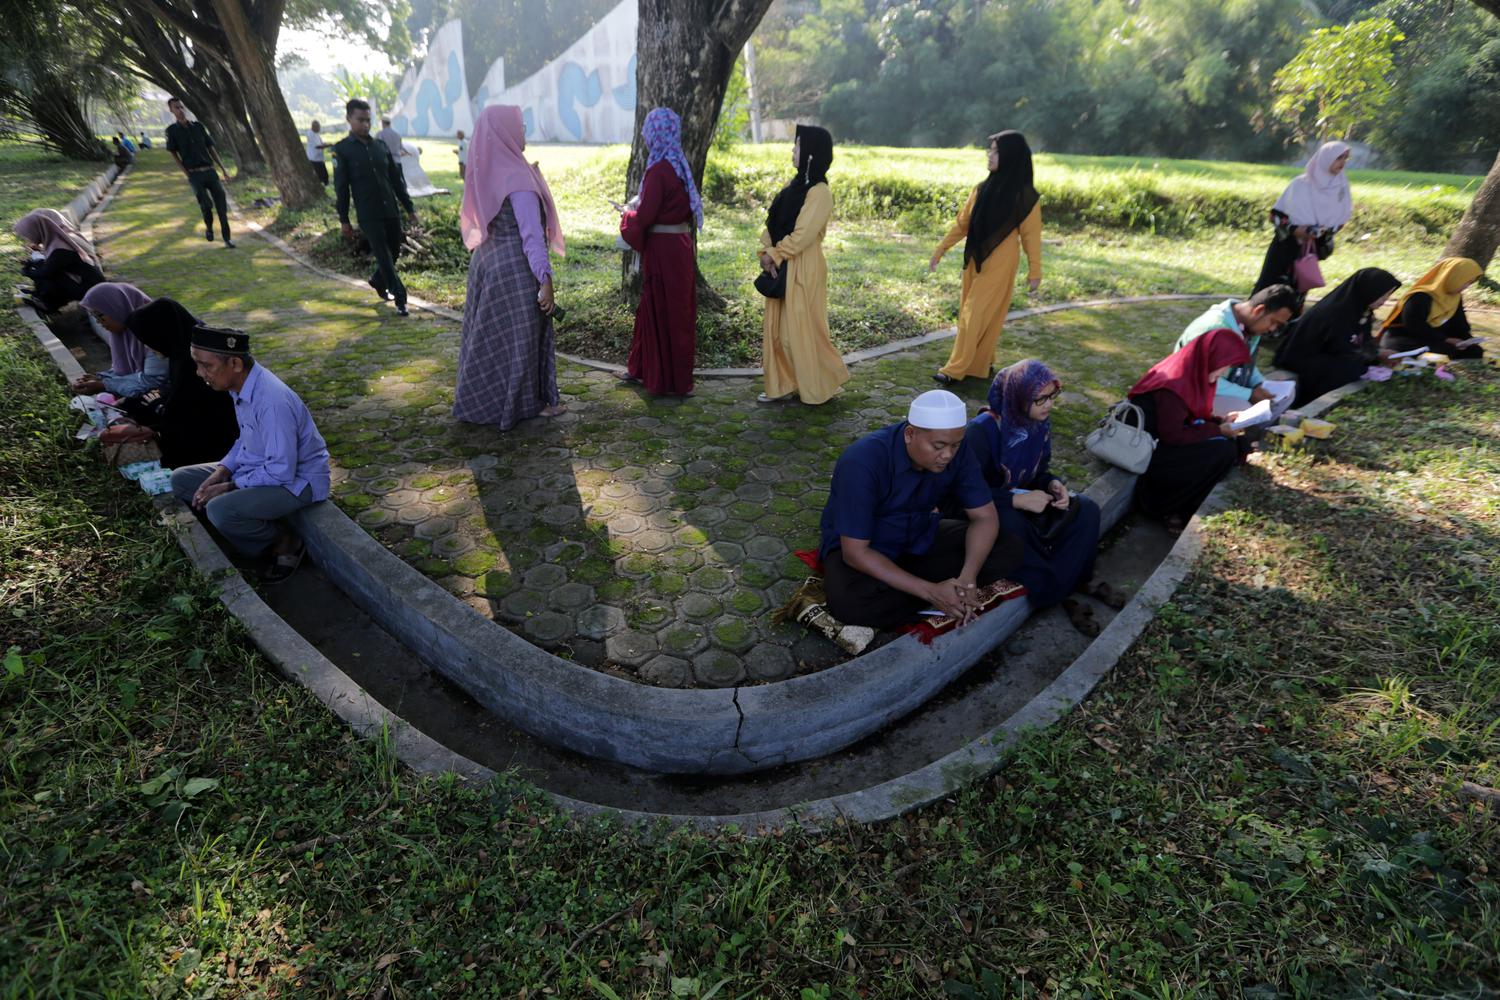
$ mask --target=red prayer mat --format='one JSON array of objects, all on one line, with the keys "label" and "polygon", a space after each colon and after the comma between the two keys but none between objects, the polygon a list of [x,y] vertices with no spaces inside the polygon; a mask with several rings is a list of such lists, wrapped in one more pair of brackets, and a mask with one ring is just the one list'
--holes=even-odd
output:
[{"label": "red prayer mat", "polygon": [[[925,645],[930,645],[935,638],[958,627],[960,619],[947,614],[939,616],[923,616],[899,629],[904,633],[913,635]],[[1005,579],[1001,579],[979,588],[980,607],[976,615],[982,615],[1007,601],[1026,596],[1027,592],[1025,586]]]}]

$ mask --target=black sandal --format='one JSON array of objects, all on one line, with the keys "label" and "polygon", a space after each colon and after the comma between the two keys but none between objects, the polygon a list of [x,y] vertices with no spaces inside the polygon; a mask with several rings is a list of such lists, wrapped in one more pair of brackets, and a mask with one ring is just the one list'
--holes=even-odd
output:
[{"label": "black sandal", "polygon": [[268,585],[280,584],[292,576],[297,570],[306,553],[306,544],[299,540],[296,548],[293,552],[279,554],[274,557],[271,565],[262,575],[262,582]]},{"label": "black sandal", "polygon": [[959,380],[940,371],[932,375],[933,380],[944,386],[956,384]]}]

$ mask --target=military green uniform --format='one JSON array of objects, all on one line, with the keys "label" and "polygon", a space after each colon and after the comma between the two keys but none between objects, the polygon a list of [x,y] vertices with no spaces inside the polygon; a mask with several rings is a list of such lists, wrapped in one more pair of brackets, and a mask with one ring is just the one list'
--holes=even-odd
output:
[{"label": "military green uniform", "polygon": [[415,212],[413,203],[407,192],[403,172],[385,144],[372,137],[361,140],[349,135],[333,146],[335,163],[334,180],[337,212],[341,223],[348,224],[351,196],[359,226],[369,243],[376,266],[369,283],[383,294],[389,290],[399,308],[404,308],[408,292],[394,269],[402,238],[400,209]]}]

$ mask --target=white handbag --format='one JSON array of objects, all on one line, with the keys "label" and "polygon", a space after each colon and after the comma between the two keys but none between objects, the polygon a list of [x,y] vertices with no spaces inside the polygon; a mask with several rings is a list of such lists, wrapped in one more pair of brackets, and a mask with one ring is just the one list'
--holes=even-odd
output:
[{"label": "white handbag", "polygon": [[[1112,465],[1138,475],[1144,473],[1150,464],[1157,442],[1146,429],[1143,410],[1126,399],[1115,405],[1086,438],[1085,445],[1090,453]],[[1133,414],[1134,422],[1129,419]]]}]

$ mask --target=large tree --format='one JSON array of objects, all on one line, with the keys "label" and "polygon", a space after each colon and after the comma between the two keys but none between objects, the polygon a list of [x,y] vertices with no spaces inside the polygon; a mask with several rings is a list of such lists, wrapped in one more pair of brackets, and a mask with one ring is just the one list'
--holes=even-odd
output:
[{"label": "large tree", "polygon": [[[1468,257],[1487,267],[1493,259],[1500,244],[1500,154],[1498,154],[1480,189],[1466,211],[1445,249],[1445,255]],[[1476,5],[1500,18],[1500,0],[1473,0]]]},{"label": "large tree", "polygon": [[[644,172],[647,153],[639,133],[646,113],[660,105],[676,110],[682,121],[682,147],[700,191],[707,157],[726,91],[738,56],[769,7],[772,0],[638,0],[636,129],[625,184],[627,196],[636,192]],[[723,302],[699,277],[700,296],[717,303]]]},{"label": "large tree", "polygon": [[[283,24],[321,24],[346,35],[360,37],[385,51],[404,55],[409,43],[402,18],[406,9],[403,0],[119,0],[127,16],[152,19],[188,37],[201,53],[230,70],[283,203],[293,209],[307,208],[323,199],[323,188],[311,169],[276,76],[275,61],[277,44]],[[381,29],[387,27],[389,32],[382,38]]]},{"label": "large tree", "polygon": [[231,153],[240,175],[264,173],[267,163],[260,150],[241,92],[228,65],[197,48],[191,39],[169,25],[152,18],[121,18],[119,29],[123,50],[145,78],[172,95],[181,97],[192,111],[207,124],[219,143]]}]

